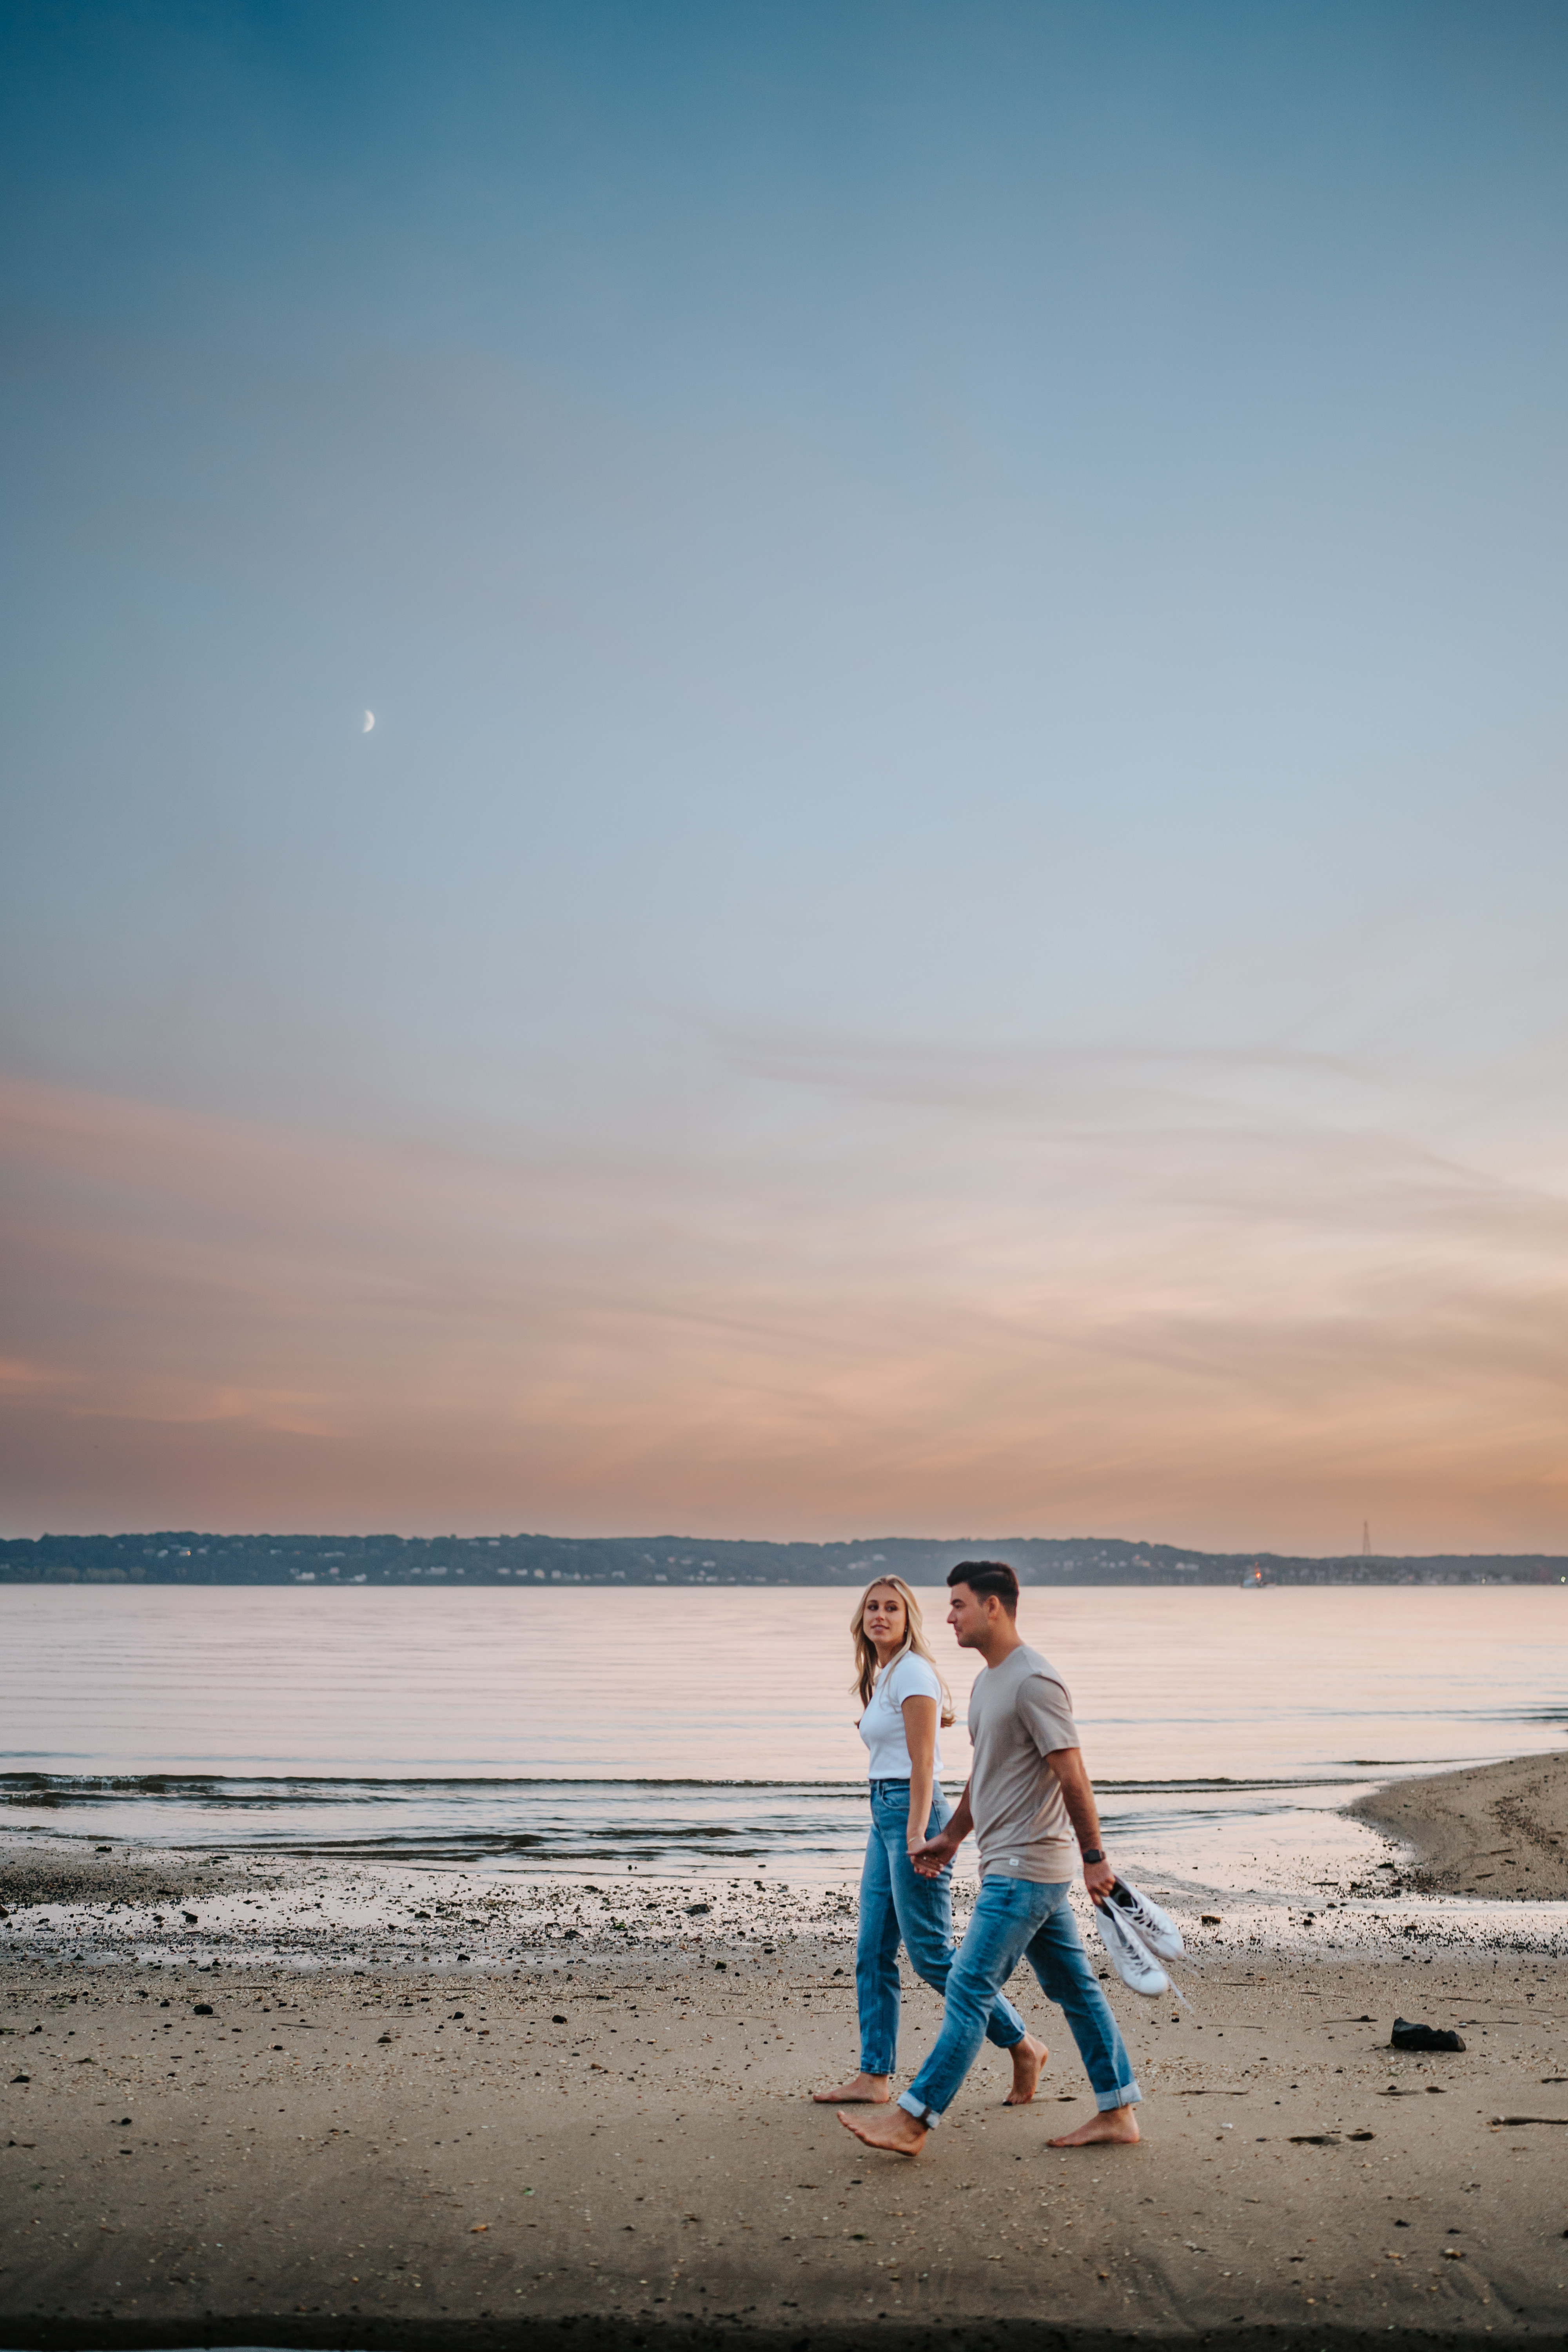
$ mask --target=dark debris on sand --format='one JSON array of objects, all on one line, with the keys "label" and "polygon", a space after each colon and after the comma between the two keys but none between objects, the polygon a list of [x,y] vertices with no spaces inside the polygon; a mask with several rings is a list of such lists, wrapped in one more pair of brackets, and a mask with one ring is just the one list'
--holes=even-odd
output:
[{"label": "dark debris on sand", "polygon": [[11,1911],[48,1905],[98,1902],[177,1904],[193,1896],[216,1895],[238,1883],[243,1874],[203,1863],[202,1857],[174,1855],[148,1864],[122,1861],[114,1856],[75,1855],[51,1851],[19,1855],[13,1850],[0,1864],[0,1906]]}]

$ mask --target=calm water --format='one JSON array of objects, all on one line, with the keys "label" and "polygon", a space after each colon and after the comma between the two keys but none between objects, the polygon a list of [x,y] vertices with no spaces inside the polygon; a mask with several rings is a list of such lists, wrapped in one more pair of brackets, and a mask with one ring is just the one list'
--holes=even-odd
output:
[{"label": "calm water", "polygon": [[[624,1865],[652,1872],[756,1868],[823,1879],[855,1869],[863,1838],[863,1757],[848,1696],[847,1592],[793,1589],[458,1591],[0,1587],[0,1787],[9,1822],[98,1837],[452,1862],[524,1872]],[[1118,1858],[1166,1883],[1236,1889],[1298,1885],[1381,1848],[1335,1811],[1357,1788],[1403,1771],[1560,1747],[1568,1728],[1568,1591],[1557,1587],[1245,1592],[1077,1590],[1026,1596],[1024,1629],[1068,1681]],[[945,1595],[921,1595],[937,1654],[962,1711],[973,1667],[942,1624]],[[961,1783],[969,1752],[961,1725],[946,1736],[944,1779]]]}]

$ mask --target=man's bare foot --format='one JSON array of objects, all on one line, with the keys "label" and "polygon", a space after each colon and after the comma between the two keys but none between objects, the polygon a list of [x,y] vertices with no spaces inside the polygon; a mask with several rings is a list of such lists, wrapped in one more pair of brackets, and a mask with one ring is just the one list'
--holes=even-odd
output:
[{"label": "man's bare foot", "polygon": [[1013,2070],[1013,2085],[1004,2103],[1007,2106],[1022,2105],[1033,2100],[1042,2069],[1049,2054],[1046,2044],[1027,2033],[1010,2049]]},{"label": "man's bare foot", "polygon": [[1070,2133],[1050,2139],[1047,2145],[1055,2147],[1070,2147],[1110,2144],[1135,2145],[1141,2137],[1133,2105],[1128,2105],[1115,2109],[1098,2113]]},{"label": "man's bare foot", "polygon": [[837,2087],[812,2094],[815,2103],[837,2105],[847,2104],[884,2105],[891,2099],[890,2076],[868,2074],[864,2070]]},{"label": "man's bare foot", "polygon": [[886,2116],[862,2120],[841,2113],[837,2118],[847,2130],[868,2147],[888,2152],[912,2157],[919,2154],[929,2135],[929,2127],[900,2106],[894,2106]]}]

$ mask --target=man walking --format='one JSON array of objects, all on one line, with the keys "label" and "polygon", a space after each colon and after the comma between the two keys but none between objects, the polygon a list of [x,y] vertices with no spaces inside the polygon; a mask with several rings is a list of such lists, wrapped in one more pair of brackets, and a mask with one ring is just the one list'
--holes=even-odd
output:
[{"label": "man walking", "polygon": [[1014,1570],[1000,1562],[965,1562],[951,1570],[949,1622],[960,1645],[978,1651],[985,1664],[971,1692],[968,1722],[973,1757],[969,1784],[946,1829],[910,1855],[917,1868],[933,1874],[949,1862],[973,1827],[977,1833],[982,1884],[969,1927],[948,1979],[942,2028],[932,2052],[895,2105],[874,2116],[838,2113],[843,2125],[869,2147],[916,2155],[956,2095],[980,2049],[995,1996],[1026,1955],[1045,1991],[1065,2012],[1095,2094],[1096,2116],[1048,2144],[1064,2147],[1138,2141],[1134,2107],[1142,2097],[1121,2036],[1086,1954],[1068,1897],[1079,1850],[1087,1892],[1100,1905],[1116,1881],[1101,1848],[1097,1810],[1066,1690],[1045,1658],[1021,1640],[1016,1624],[1019,1589]]}]

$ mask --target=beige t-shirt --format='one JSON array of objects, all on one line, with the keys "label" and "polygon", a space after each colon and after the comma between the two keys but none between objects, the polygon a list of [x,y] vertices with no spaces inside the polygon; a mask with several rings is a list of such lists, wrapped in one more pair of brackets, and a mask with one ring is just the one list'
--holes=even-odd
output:
[{"label": "beige t-shirt", "polygon": [[1035,1882],[1055,1883],[1074,1877],[1078,1864],[1077,1843],[1057,1776],[1044,1760],[1049,1752],[1080,1746],[1068,1693],[1045,1657],[1023,1643],[997,1665],[983,1670],[973,1685],[967,1723],[973,1751],[968,1795],[976,1830],[981,1876],[993,1870]]}]

